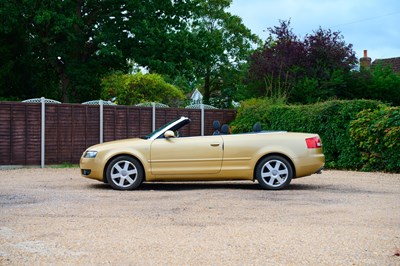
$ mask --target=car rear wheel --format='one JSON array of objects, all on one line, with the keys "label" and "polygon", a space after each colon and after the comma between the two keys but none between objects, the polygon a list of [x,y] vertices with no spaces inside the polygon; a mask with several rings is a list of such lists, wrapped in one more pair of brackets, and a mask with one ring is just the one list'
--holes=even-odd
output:
[{"label": "car rear wheel", "polygon": [[289,161],[281,156],[268,156],[259,162],[256,168],[256,177],[258,181],[262,188],[266,189],[275,190],[283,189],[289,185],[293,177],[293,169]]},{"label": "car rear wheel", "polygon": [[142,183],[144,174],[143,169],[140,163],[135,159],[131,157],[127,156],[119,156],[111,161],[107,168],[106,173],[107,180],[113,189],[122,190],[131,190],[136,188]]}]

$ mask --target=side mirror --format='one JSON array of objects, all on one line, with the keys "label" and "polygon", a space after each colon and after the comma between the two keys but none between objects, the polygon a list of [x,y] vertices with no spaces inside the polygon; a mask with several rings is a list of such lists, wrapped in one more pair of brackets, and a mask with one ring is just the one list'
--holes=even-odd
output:
[{"label": "side mirror", "polygon": [[169,130],[164,133],[164,137],[168,139],[169,138],[175,138],[175,133],[173,131]]}]

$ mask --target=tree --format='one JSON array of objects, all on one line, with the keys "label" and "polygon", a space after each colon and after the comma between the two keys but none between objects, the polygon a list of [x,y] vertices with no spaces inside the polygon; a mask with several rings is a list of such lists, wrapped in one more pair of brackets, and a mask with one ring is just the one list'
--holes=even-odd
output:
[{"label": "tree", "polygon": [[[315,101],[332,97],[339,93],[342,84],[337,83],[345,78],[341,75],[346,75],[355,67],[357,60],[351,44],[346,44],[340,32],[334,32],[320,28],[312,34],[307,34],[303,41],[292,32],[290,21],[280,21],[280,25],[273,28],[269,28],[270,36],[263,48],[258,50],[251,56],[249,76],[253,86],[258,95],[270,95],[282,94],[282,89],[284,94],[288,96],[290,101],[295,102],[303,102]],[[306,89],[308,94],[304,93]]]},{"label": "tree", "polygon": [[[32,59],[24,69],[32,68],[34,77],[47,76],[53,77],[53,84],[59,84],[58,88],[51,87],[52,90],[58,89],[58,95],[63,102],[80,101],[99,97],[100,91],[100,78],[114,70],[128,71],[127,59],[134,57],[138,61],[144,61],[141,57],[150,57],[150,52],[154,56],[160,58],[159,40],[169,39],[165,35],[175,35],[173,29],[179,29],[182,17],[181,13],[186,11],[184,1],[170,1],[154,0],[150,1],[132,0],[113,0],[103,1],[81,0],[48,1],[30,0],[4,0],[0,12],[2,23],[0,33],[2,37],[16,33],[24,47],[22,58]],[[3,69],[7,65],[15,65],[15,60],[9,58]],[[2,43],[1,49],[7,49],[15,55],[15,50],[7,47]],[[8,71],[4,76],[13,76],[14,72]],[[19,25],[16,30],[13,25]],[[19,39],[12,42],[17,44]],[[166,27],[171,30],[165,32]],[[28,82],[28,87],[33,85]]]},{"label": "tree", "polygon": [[116,97],[117,104],[128,105],[133,105],[144,102],[158,102],[166,104],[170,106],[179,106],[180,102],[184,100],[185,96],[180,89],[166,82],[160,75],[154,74],[145,74],[139,73],[135,74],[113,74],[102,79],[102,97],[105,99],[110,99]]},{"label": "tree", "polygon": [[230,4],[231,0],[175,0],[171,1],[157,0],[110,0],[104,1],[82,0],[47,1],[31,0],[3,0],[0,12],[0,38],[0,51],[5,51],[5,60],[0,66],[0,84],[5,84],[12,79],[14,89],[0,90],[0,97],[9,93],[16,95],[30,95],[51,96],[64,102],[80,102],[100,97],[100,79],[118,70],[129,74],[132,62],[147,68],[152,73],[158,73],[175,82],[181,84],[185,81],[188,90],[202,83],[207,100],[214,90],[225,95],[235,95],[226,91],[235,90],[243,72],[240,66],[245,60],[257,38],[243,24],[240,18],[225,11]]},{"label": "tree", "polygon": [[335,71],[339,70],[347,73],[355,67],[358,61],[352,48],[352,44],[346,44],[340,32],[333,32],[329,29],[325,30],[320,27],[318,30],[313,32],[313,34],[307,34],[304,40],[305,48],[307,52],[307,64],[308,62],[307,73],[308,76],[317,78],[321,80],[328,80]]},{"label": "tree", "polygon": [[270,35],[263,47],[254,52],[251,56],[249,71],[249,78],[251,82],[250,86],[253,90],[251,94],[255,94],[258,96],[262,96],[266,95],[273,96],[278,93],[281,94],[287,94],[297,79],[305,75],[307,51],[304,44],[293,32],[290,26],[290,20],[288,21],[280,21],[280,25],[272,28],[268,28]]},{"label": "tree", "polygon": [[[352,69],[354,69],[358,61],[353,50],[351,44],[346,44],[340,32],[333,32],[330,30],[324,30],[320,28],[311,35],[306,35],[304,42],[307,52],[307,59],[308,65],[306,69],[307,77],[313,78],[317,83],[317,90],[311,93],[314,95],[314,99],[328,99],[334,97],[340,97],[344,93],[341,91],[347,88],[346,79]],[[292,100],[301,101],[301,97],[293,98]],[[301,94],[301,90],[297,92]]]},{"label": "tree", "polygon": [[[26,24],[22,23],[24,16],[19,8],[19,1],[3,1],[0,7],[0,52],[1,56],[0,65],[0,98],[15,100],[25,99],[34,97],[52,87],[57,82],[52,77],[52,70],[47,67],[42,61],[38,61],[32,51],[29,41],[29,33],[26,29]],[[39,70],[44,75],[34,75]]]},{"label": "tree", "polygon": [[225,10],[230,6],[232,0],[196,0],[197,4],[191,25],[191,42],[192,60],[195,76],[201,80],[204,96],[205,103],[209,103],[212,97],[232,99],[233,94],[228,91],[237,91],[237,83],[242,83],[240,73],[244,73],[242,70],[241,65],[246,62],[252,50],[252,46],[259,43],[258,37],[252,33],[243,23],[240,17],[231,14]]},{"label": "tree", "polygon": [[343,92],[342,98],[351,99],[357,98],[370,99],[376,99],[396,106],[400,106],[400,75],[393,72],[393,70],[389,67],[385,67],[378,65],[368,69],[361,69],[358,71],[352,71],[347,77],[346,82],[347,86]]},{"label": "tree", "polygon": [[[176,33],[177,38],[171,38],[163,39],[156,51],[160,50],[160,57],[148,57],[134,58],[138,63],[147,67],[151,73],[160,73],[168,76],[167,79],[189,88],[201,87],[205,103],[210,103],[210,98],[224,99],[216,104],[220,107],[226,107],[239,89],[246,72],[242,66],[247,60],[252,50],[253,45],[259,43],[259,39],[246,28],[240,18],[231,14],[225,10],[231,5],[231,0],[193,0],[188,2],[181,15],[190,13],[189,17],[183,16],[185,22]],[[182,84],[185,79],[186,85]]]}]

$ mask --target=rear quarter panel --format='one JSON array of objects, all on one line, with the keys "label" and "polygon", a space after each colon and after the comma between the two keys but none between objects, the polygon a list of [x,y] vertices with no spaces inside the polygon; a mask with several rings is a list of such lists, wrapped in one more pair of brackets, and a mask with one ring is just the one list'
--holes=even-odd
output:
[{"label": "rear quarter panel", "polygon": [[278,132],[269,133],[258,133],[248,134],[224,135],[224,152],[222,170],[226,175],[242,175],[249,179],[253,179],[253,171],[258,161],[265,156],[271,154],[280,154],[286,157],[292,162],[295,169],[296,177],[312,174],[324,165],[324,157],[321,148],[317,149],[308,149],[306,145],[305,139],[311,137],[317,136],[317,134]]}]

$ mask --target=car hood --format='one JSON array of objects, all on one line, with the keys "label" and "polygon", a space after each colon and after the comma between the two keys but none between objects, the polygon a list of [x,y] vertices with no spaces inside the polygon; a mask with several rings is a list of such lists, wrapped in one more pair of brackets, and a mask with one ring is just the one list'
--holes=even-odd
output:
[{"label": "car hood", "polygon": [[118,140],[106,142],[99,144],[93,145],[86,149],[89,150],[100,151],[102,150],[115,149],[115,148],[131,146],[137,144],[145,142],[149,141],[148,140],[139,138],[132,138],[128,139]]}]

